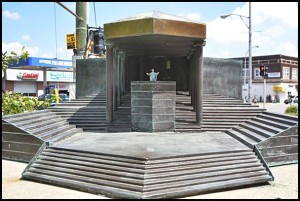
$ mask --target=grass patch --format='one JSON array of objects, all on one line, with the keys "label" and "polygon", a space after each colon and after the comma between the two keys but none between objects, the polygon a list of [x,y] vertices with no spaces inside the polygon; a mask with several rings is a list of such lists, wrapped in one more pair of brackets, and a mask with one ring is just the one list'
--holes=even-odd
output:
[{"label": "grass patch", "polygon": [[285,114],[296,116],[298,116],[298,106],[294,105],[287,107],[285,111]]}]

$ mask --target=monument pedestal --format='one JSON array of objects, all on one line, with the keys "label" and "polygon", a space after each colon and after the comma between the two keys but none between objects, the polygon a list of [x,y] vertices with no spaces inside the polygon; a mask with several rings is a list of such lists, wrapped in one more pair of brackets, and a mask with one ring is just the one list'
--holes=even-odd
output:
[{"label": "monument pedestal", "polygon": [[131,81],[131,120],[134,131],[156,132],[167,131],[175,131],[175,120],[176,98],[176,81],[157,81],[153,82],[149,81]]}]

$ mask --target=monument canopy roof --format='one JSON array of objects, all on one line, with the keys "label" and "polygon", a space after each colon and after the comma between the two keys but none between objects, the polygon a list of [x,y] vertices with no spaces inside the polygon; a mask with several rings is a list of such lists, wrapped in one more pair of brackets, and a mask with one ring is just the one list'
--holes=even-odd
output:
[{"label": "monument canopy roof", "polygon": [[119,22],[133,20],[141,19],[152,18],[160,19],[173,20],[179,21],[192,22],[199,23],[199,22],[191,20],[186,18],[173,15],[172,15],[158,11],[149,11],[151,12],[141,13],[134,16],[129,17],[115,21],[115,22]]},{"label": "monument canopy roof", "polygon": [[125,52],[129,55],[142,56],[159,56],[174,57],[187,56],[189,52],[191,52],[195,44],[202,43],[206,37],[206,24],[204,23],[197,22],[180,17],[163,13],[158,11],[152,11],[123,19],[110,23],[104,24],[104,31],[107,44],[112,45]]}]

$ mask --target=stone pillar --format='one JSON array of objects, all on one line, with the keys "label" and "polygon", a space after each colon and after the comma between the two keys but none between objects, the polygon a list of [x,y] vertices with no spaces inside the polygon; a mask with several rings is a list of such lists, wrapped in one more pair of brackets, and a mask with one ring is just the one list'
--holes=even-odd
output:
[{"label": "stone pillar", "polygon": [[118,57],[117,50],[115,47],[113,50],[113,111],[116,111],[117,109],[118,104],[117,106],[118,93],[117,91],[118,89],[118,72],[117,65]]},{"label": "stone pillar", "polygon": [[190,60],[189,64],[190,68],[190,89],[191,103],[193,107],[193,112],[195,109],[194,110],[195,101],[195,97],[194,99],[195,95],[195,69],[194,62],[195,64],[194,59],[194,55],[188,60]]},{"label": "stone pillar", "polygon": [[131,81],[131,120],[134,131],[158,132],[161,131],[175,131],[175,122],[176,100],[176,82],[172,81],[158,81],[154,82],[148,81]]},{"label": "stone pillar", "polygon": [[121,89],[121,94],[124,94],[125,92],[126,84],[125,80],[126,82],[126,72],[125,59],[126,55],[123,53],[122,52],[121,61],[121,83],[122,89],[121,87],[122,91]]},{"label": "stone pillar", "polygon": [[203,121],[203,47],[202,45],[198,45],[195,54],[196,59],[196,63],[195,68],[196,66],[196,72],[195,74],[197,79],[196,80],[195,92],[196,102],[195,106],[196,112],[196,124],[201,125]]},{"label": "stone pillar", "polygon": [[193,100],[193,111],[196,111],[197,100],[196,95],[197,97],[197,81],[199,78],[197,74],[198,70],[197,72],[197,58],[196,53],[194,53],[192,59],[193,57],[193,72],[192,70],[193,74],[193,98],[192,102]]},{"label": "stone pillar", "polygon": [[192,94],[192,90],[191,92],[192,88],[192,82],[193,84],[192,79],[192,71],[191,62],[191,58],[189,57],[188,61],[189,59],[189,96],[193,95]]},{"label": "stone pillar", "polygon": [[106,119],[107,123],[112,122],[113,118],[113,48],[108,46],[107,45],[106,62]]},{"label": "stone pillar", "polygon": [[140,81],[144,81],[145,68],[144,70],[145,66],[144,63],[144,59],[145,58],[141,57],[139,59],[140,77],[139,75],[140,78],[139,79]]},{"label": "stone pillar", "polygon": [[120,51],[118,51],[117,56],[117,107],[119,107],[121,103],[121,85],[120,76],[121,78],[120,74],[121,70],[120,64],[121,66],[121,60],[120,60],[121,58]]}]

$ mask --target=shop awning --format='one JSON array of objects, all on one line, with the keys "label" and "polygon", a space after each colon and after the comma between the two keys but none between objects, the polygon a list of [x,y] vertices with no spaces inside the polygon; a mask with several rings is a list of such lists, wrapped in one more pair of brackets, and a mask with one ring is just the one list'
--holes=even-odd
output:
[{"label": "shop awning", "polygon": [[277,92],[286,92],[287,90],[287,88],[281,85],[274,85],[273,88],[274,91]]},{"label": "shop awning", "polygon": [[39,67],[53,68],[62,69],[68,69],[72,68],[72,60],[53,59],[45,58],[33,57],[29,57],[25,60],[21,59],[19,59],[19,63],[14,63],[13,65],[9,65],[8,68],[16,68],[31,69],[35,69]]}]

